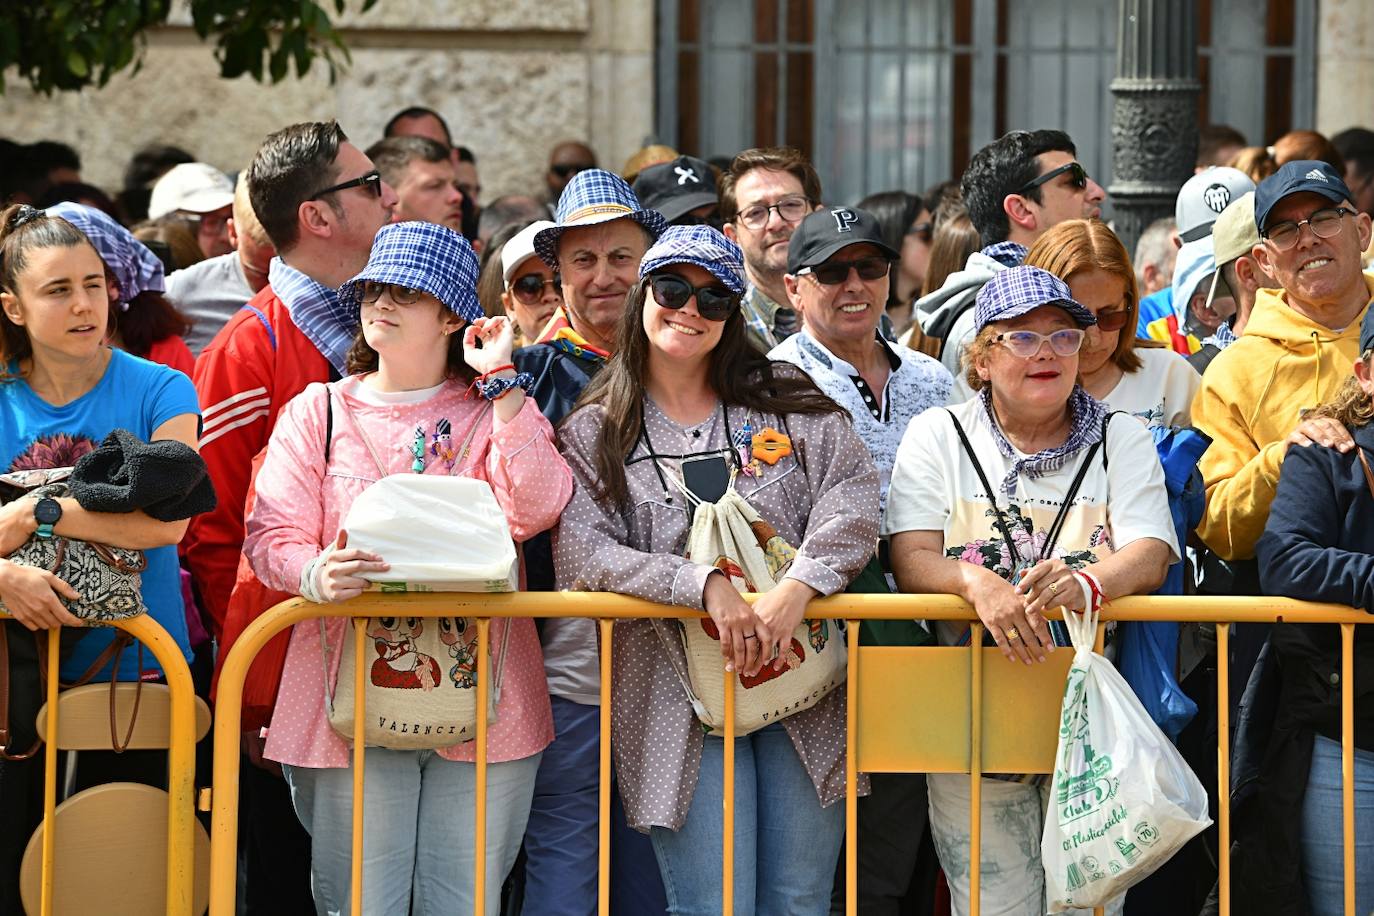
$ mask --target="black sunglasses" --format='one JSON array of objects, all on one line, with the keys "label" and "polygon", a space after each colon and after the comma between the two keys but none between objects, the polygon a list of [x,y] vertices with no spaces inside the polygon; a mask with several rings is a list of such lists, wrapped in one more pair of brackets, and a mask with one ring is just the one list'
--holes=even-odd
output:
[{"label": "black sunglasses", "polygon": [[534,272],[523,276],[512,283],[510,288],[516,298],[525,303],[533,303],[542,298],[545,286],[551,286],[556,294],[561,297],[561,281],[556,277],[546,280]]},{"label": "black sunglasses", "polygon": [[369,280],[364,282],[360,297],[362,302],[367,304],[376,303],[383,293],[389,290],[391,301],[397,305],[407,305],[414,304],[424,295],[424,291],[395,284]]},{"label": "black sunglasses", "polygon": [[550,170],[561,178],[566,178],[581,171],[597,167],[591,164],[569,163],[551,165]]},{"label": "black sunglasses", "polygon": [[1089,178],[1083,166],[1075,160],[1051,170],[1029,182],[1014,193],[1024,195],[1049,182],[1061,174],[1068,172],[1071,176],[1071,186],[1079,190],[1085,189]]},{"label": "black sunglasses", "polygon": [[695,295],[697,312],[704,319],[716,322],[725,321],[739,305],[740,297],[727,289],[717,286],[695,287],[679,276],[667,273],[650,275],[649,284],[655,301],[662,307],[680,311]]},{"label": "black sunglasses", "polygon": [[838,285],[845,282],[852,267],[856,271],[861,280],[874,281],[888,275],[891,265],[890,261],[883,257],[872,256],[850,261],[834,261],[798,270],[797,275],[812,274],[818,282],[827,285]]},{"label": "black sunglasses", "polygon": [[365,190],[374,197],[381,198],[382,177],[378,171],[374,170],[358,177],[326,188],[316,192],[308,200],[316,200],[325,195],[357,187]]}]

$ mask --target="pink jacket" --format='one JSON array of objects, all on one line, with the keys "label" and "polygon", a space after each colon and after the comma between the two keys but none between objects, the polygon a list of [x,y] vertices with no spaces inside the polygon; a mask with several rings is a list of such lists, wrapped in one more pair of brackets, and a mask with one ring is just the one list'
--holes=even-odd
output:
[{"label": "pink jacket", "polygon": [[[555,448],[552,428],[531,399],[511,421],[501,425],[491,413],[478,417],[486,403],[452,380],[425,402],[382,406],[355,398],[359,380],[354,376],[326,386],[335,393],[328,474],[325,470],[326,385],[313,383],[287,405],[275,427],[257,483],[257,500],[246,524],[245,553],[258,577],[269,587],[298,595],[301,570],[335,538],[353,499],[377,478],[376,466],[356,428],[337,403],[343,397],[377,451],[387,474],[411,473],[411,447],[417,428],[425,429],[427,474],[455,474],[489,482],[518,544],[555,524],[572,493],[571,472]],[[265,757],[290,765],[323,768],[349,765],[349,745],[329,725],[325,708],[319,626],[313,619],[293,628],[277,703],[267,735]],[[488,760],[495,762],[525,758],[544,749],[554,736],[540,646],[532,620],[512,620],[497,719],[489,731]],[[345,619],[333,619],[326,623],[330,646],[349,645]],[[475,746],[470,742],[438,751],[447,760],[473,761]],[[498,621],[491,626],[493,659],[500,658],[505,623]],[[466,456],[454,454],[474,422],[479,422]],[[452,439],[435,438],[441,420],[447,420]]]}]

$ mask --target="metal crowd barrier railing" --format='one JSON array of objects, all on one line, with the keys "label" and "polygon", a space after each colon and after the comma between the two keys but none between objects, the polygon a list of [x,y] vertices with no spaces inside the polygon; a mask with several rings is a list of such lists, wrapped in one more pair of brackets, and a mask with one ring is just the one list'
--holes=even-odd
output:
[{"label": "metal crowd barrier railing", "polygon": [[[971,786],[970,845],[980,849],[980,776],[986,772],[1052,772],[1057,719],[1071,650],[1052,654],[1052,663],[1031,668],[1002,661],[999,649],[858,646],[859,620],[870,619],[974,620],[973,647],[981,646],[982,628],[968,604],[952,596],[845,594],[812,602],[807,616],[848,620],[846,837],[847,913],[854,916],[857,905],[857,772],[949,772],[969,774]],[[609,916],[610,831],[610,651],[617,619],[701,617],[700,613],[607,593],[501,593],[368,594],[340,605],[318,605],[297,598],[275,606],[247,628],[226,658],[220,675],[215,723],[210,892],[210,916],[232,916],[235,910],[240,710],[244,680],[253,658],[274,634],[297,623],[321,617],[450,616],[478,617],[478,710],[488,708],[489,619],[511,617],[584,617],[598,620],[601,640],[601,689],[599,913]],[[1101,620],[1194,621],[1217,626],[1219,904],[1222,916],[1230,913],[1228,624],[1290,622],[1339,624],[1342,638],[1343,819],[1345,915],[1355,916],[1354,726],[1353,657],[1355,627],[1374,618],[1347,607],[1272,598],[1187,597],[1121,598],[1104,609]],[[489,888],[485,885],[487,724],[477,716],[476,760],[474,913],[482,916]],[[363,792],[363,753],[365,629],[355,626],[354,799]],[[353,804],[351,912],[361,914],[363,804]],[[724,823],[733,827],[734,759],[733,727],[724,734]],[[733,913],[733,829],[723,830],[722,913]],[[939,703],[904,704],[891,699],[917,681],[941,691]],[[979,854],[970,855],[970,912],[979,913]],[[733,721],[733,677],[726,676],[726,722]],[[1005,694],[1018,700],[1013,715],[987,697]],[[923,718],[916,706],[936,708]]]},{"label": "metal crowd barrier railing", "polygon": [[[111,623],[139,641],[151,651],[162,667],[168,689],[169,714],[168,761],[166,908],[167,914],[191,914],[193,907],[195,790],[194,781],[196,730],[195,695],[190,670],[174,638],[152,618],[146,615]],[[55,630],[47,641],[44,767],[44,793],[40,916],[52,916],[54,903],[55,856],[57,833],[56,820],[59,735],[60,641]],[[17,631],[21,627],[16,623],[6,623]],[[19,634],[12,631],[11,640]]]}]

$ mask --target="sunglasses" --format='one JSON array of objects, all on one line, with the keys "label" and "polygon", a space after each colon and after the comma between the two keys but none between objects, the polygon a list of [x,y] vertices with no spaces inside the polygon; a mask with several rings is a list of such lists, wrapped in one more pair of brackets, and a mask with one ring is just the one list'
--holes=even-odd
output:
[{"label": "sunglasses", "polygon": [[378,171],[374,170],[358,177],[326,188],[314,193],[308,200],[316,200],[329,194],[353,188],[364,188],[372,197],[381,198],[382,177]]},{"label": "sunglasses", "polygon": [[368,304],[375,303],[385,291],[389,291],[391,301],[398,305],[410,305],[418,301],[424,294],[423,290],[392,284],[374,281],[365,281],[362,288],[361,301]]},{"label": "sunglasses", "polygon": [[674,274],[654,274],[649,277],[649,284],[654,300],[662,307],[679,311],[695,296],[696,310],[701,317],[709,321],[718,322],[726,320],[740,304],[740,297],[727,289],[718,286],[694,287],[684,279]]},{"label": "sunglasses", "polygon": [[572,164],[555,164],[550,166],[550,171],[562,178],[567,178],[581,171],[592,169],[597,167],[593,164],[570,163]]},{"label": "sunglasses", "polygon": [[1044,343],[1048,343],[1055,354],[1062,357],[1075,355],[1081,347],[1085,334],[1081,328],[1065,328],[1047,335],[1025,330],[1002,333],[993,338],[993,342],[1002,343],[1015,357],[1028,358],[1036,356]]},{"label": "sunglasses", "polygon": [[916,236],[922,241],[928,243],[931,241],[934,227],[932,222],[928,221],[924,221],[913,225],[904,233],[908,236]]},{"label": "sunglasses", "polygon": [[873,256],[850,261],[834,261],[811,267],[802,268],[797,272],[798,276],[809,274],[813,275],[817,281],[825,285],[839,285],[846,281],[852,268],[857,272],[860,279],[864,281],[874,281],[888,275],[891,266],[889,260],[882,257]]},{"label": "sunglasses", "polygon": [[521,276],[511,284],[510,289],[514,296],[524,304],[533,304],[539,301],[543,296],[543,291],[546,286],[552,287],[554,293],[561,298],[561,282],[559,278],[545,279],[534,273]]},{"label": "sunglasses", "polygon": [[1120,330],[1127,323],[1128,315],[1128,310],[1123,308],[1104,311],[1097,314],[1097,326],[1104,334]]},{"label": "sunglasses", "polygon": [[1081,164],[1076,161],[1072,161],[1043,174],[1027,183],[1014,193],[1024,195],[1049,182],[1058,176],[1067,172],[1071,177],[1070,185],[1077,190],[1085,190],[1089,177]]}]

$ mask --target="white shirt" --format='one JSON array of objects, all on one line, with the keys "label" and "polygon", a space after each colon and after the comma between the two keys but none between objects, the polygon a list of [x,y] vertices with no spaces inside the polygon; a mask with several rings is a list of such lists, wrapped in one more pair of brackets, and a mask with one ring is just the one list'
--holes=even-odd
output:
[{"label": "white shirt", "polygon": [[877,400],[854,366],[835,355],[804,329],[769,351],[768,358],[792,363],[802,369],[824,393],[846,409],[852,418],[855,430],[870,452],[880,473],[880,504],[884,504],[898,446],[910,420],[927,409],[946,403],[952,384],[950,373],[935,359],[906,347],[899,347],[878,336],[877,341],[892,367],[884,388]]},{"label": "white shirt", "polygon": [[[896,453],[883,529],[885,535],[906,531],[942,531],[945,557],[977,564],[1007,578],[1015,564],[999,529],[986,492],[946,410],[931,409],[912,420]],[[1050,555],[1075,568],[1098,562],[1141,538],[1153,538],[1169,545],[1173,563],[1179,556],[1163,473],[1152,438],[1141,424],[1116,414],[1108,422],[1105,462],[1102,448],[1093,457]],[[1087,453],[1082,451],[1059,470],[1036,479],[1020,474],[1014,499],[1007,500],[998,486],[1012,465],[998,450],[981,401],[975,399],[950,409],[965,430],[1011,531],[1020,559],[1034,561],[1043,548],[1046,536]]]}]

